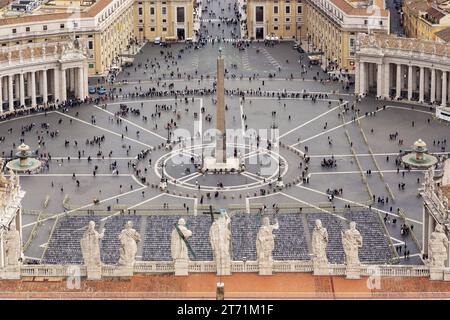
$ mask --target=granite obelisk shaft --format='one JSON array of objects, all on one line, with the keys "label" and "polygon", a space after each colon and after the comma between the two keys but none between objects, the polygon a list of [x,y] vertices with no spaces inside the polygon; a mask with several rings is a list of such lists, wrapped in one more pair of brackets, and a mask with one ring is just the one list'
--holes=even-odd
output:
[{"label": "granite obelisk shaft", "polygon": [[217,116],[216,129],[217,129],[216,142],[215,158],[217,163],[226,163],[227,154],[226,153],[226,136],[225,113],[224,90],[224,59],[220,54],[217,60],[217,84],[216,89],[217,95],[216,112]]}]

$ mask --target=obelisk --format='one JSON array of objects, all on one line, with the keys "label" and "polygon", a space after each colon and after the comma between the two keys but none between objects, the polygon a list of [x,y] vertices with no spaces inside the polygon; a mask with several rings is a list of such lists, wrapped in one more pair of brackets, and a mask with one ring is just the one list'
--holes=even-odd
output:
[{"label": "obelisk", "polygon": [[227,158],[226,149],[226,136],[225,113],[224,90],[224,60],[222,56],[222,50],[220,47],[219,51],[219,55],[217,59],[217,83],[216,88],[217,96],[216,111],[217,115],[216,126],[217,131],[216,134],[216,148],[215,153],[216,163],[226,163]]}]

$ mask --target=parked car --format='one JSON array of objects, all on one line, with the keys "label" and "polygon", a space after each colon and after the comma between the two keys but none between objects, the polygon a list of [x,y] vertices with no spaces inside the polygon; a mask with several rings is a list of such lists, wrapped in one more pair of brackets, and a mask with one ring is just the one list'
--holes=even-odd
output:
[{"label": "parked car", "polygon": [[97,87],[97,92],[99,95],[103,95],[106,94],[106,89],[103,87],[99,87],[98,89]]},{"label": "parked car", "polygon": [[89,86],[88,92],[89,90],[89,94],[95,94],[97,90],[96,89],[96,88],[91,86],[90,88]]}]

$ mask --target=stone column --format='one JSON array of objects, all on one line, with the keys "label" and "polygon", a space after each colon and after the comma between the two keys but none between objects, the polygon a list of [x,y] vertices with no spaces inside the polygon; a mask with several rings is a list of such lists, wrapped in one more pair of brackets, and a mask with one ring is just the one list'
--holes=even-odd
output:
[{"label": "stone column", "polygon": [[424,100],[424,67],[420,67],[420,72],[419,89],[419,102],[421,102],[421,104]]},{"label": "stone column", "polygon": [[4,268],[5,266],[4,248],[4,232],[3,232],[0,233],[0,268]]},{"label": "stone column", "polygon": [[431,69],[431,86],[430,97],[430,101],[433,102],[435,101],[436,93],[436,71],[435,69]]},{"label": "stone column", "polygon": [[19,74],[20,88],[20,107],[25,106],[25,97],[24,80],[24,74],[22,73]]},{"label": "stone column", "polygon": [[53,87],[54,91],[53,93],[55,104],[58,99],[60,103],[61,102],[60,85],[61,79],[61,74],[59,70],[57,69],[53,69]]},{"label": "stone column", "polygon": [[360,65],[359,61],[356,61],[355,64],[355,93],[356,95],[360,94]]},{"label": "stone column", "polygon": [[84,80],[83,81],[84,91],[84,95],[87,96],[88,96],[89,89],[88,86],[88,73],[89,75],[88,65],[87,63],[83,63],[83,70],[84,68],[83,76]]},{"label": "stone column", "polygon": [[436,70],[436,88],[435,101],[439,101],[441,99],[442,93],[442,72],[441,72],[438,70]]},{"label": "stone column", "polygon": [[36,105],[36,86],[35,71],[31,72],[31,107],[35,107]]},{"label": "stone column", "polygon": [[3,113],[3,78],[4,77],[0,76],[0,113]]},{"label": "stone column", "polygon": [[68,68],[69,78],[69,91],[75,91],[75,95],[76,93],[75,76],[75,70],[74,68],[70,68],[69,70]]},{"label": "stone column", "polygon": [[387,98],[389,98],[390,84],[390,64],[388,63],[385,64],[384,77],[384,96]]},{"label": "stone column", "polygon": [[413,84],[412,86],[413,73],[412,75],[413,69],[412,65],[408,66],[408,100],[412,100]]},{"label": "stone column", "polygon": [[[442,92],[441,105],[445,107],[447,103],[447,71],[442,71]],[[450,250],[449,251],[450,253]]]},{"label": "stone column", "polygon": [[365,94],[366,92],[366,83],[367,79],[366,68],[367,63],[363,62],[360,62],[360,92],[361,94]]},{"label": "stone column", "polygon": [[82,67],[78,68],[77,67],[78,75],[78,98],[80,99],[84,99],[86,95],[86,94],[84,91],[84,68]]},{"label": "stone column", "polygon": [[14,111],[14,94],[13,83],[13,79],[14,75],[10,75],[9,74],[8,79],[9,84],[8,82],[9,91],[8,95],[9,99],[9,111]]},{"label": "stone column", "polygon": [[396,71],[396,98],[400,97],[401,95],[401,64],[397,64]]},{"label": "stone column", "polygon": [[380,62],[378,65],[377,63],[377,97],[382,97],[383,93],[383,66]]},{"label": "stone column", "polygon": [[61,69],[60,76],[61,83],[60,90],[60,97],[61,101],[66,101],[67,99],[67,94],[66,77],[66,69]]},{"label": "stone column", "polygon": [[47,70],[43,70],[42,73],[42,89],[43,103],[44,105],[48,103],[48,93],[47,74]]}]

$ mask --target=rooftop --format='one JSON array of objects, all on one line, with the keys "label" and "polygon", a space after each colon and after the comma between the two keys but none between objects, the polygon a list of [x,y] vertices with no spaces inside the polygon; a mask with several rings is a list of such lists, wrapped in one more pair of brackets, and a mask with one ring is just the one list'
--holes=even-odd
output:
[{"label": "rooftop", "polygon": [[[450,283],[442,281],[431,281],[427,278],[399,277],[395,278],[383,277],[380,284],[380,289],[367,289],[367,277],[359,280],[347,280],[343,277],[325,276],[314,276],[309,273],[281,273],[266,277],[250,273],[236,273],[230,276],[222,277],[225,289],[225,299],[238,298],[321,298],[327,299],[364,298],[370,299],[393,298],[407,299],[412,298],[450,298]],[[215,290],[218,278],[214,273],[190,274],[185,277],[176,277],[172,275],[157,275],[135,276],[130,279],[120,280],[81,281],[80,289],[68,289],[65,279],[50,282],[40,278],[24,280],[0,281],[0,298],[41,299],[134,299],[145,298],[149,299],[166,298],[178,299],[187,298],[200,298],[215,299]]]},{"label": "rooftop", "polygon": [[436,36],[445,42],[450,42],[450,27],[449,27],[435,33]]},{"label": "rooftop", "polygon": [[380,0],[372,0],[374,1],[366,0],[362,1],[340,0],[329,0],[347,14],[352,15],[370,16],[374,15],[378,13],[377,7],[380,8],[380,12],[381,16],[386,17],[389,15],[389,11],[385,9],[384,1]]}]

